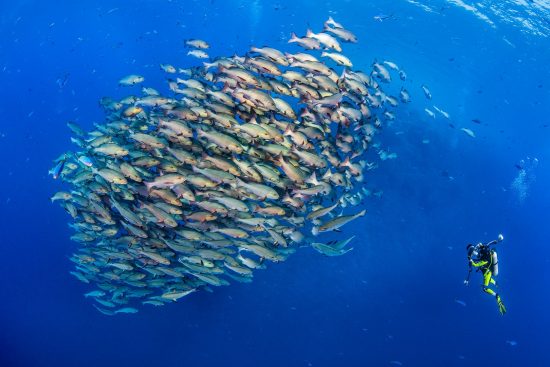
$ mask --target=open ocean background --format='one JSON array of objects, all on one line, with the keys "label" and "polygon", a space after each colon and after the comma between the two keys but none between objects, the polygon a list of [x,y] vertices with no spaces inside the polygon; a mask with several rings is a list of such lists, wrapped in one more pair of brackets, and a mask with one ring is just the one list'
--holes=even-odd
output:
[{"label": "open ocean background", "polygon": [[[550,366],[550,247],[550,3],[546,1],[380,1],[247,1],[241,0],[175,1],[12,1],[2,0],[0,10],[0,366],[80,366],[398,366]],[[367,69],[374,60],[392,60],[409,74],[405,84],[414,102],[396,109],[397,119],[377,137],[399,158],[382,162],[379,169],[368,172],[367,187],[384,191],[382,197],[365,200],[367,215],[326,238],[355,234],[354,251],[334,259],[304,247],[286,261],[256,272],[253,283],[217,288],[214,293],[199,292],[163,308],[143,307],[138,314],[108,317],[97,312],[82,295],[92,289],[69,274],[74,265],[67,259],[77,246],[70,241],[69,216],[48,198],[62,186],[46,174],[59,153],[72,148],[66,122],[73,119],[89,129],[104,116],[97,102],[101,96],[123,97],[129,91],[116,87],[120,77],[133,73],[145,75],[146,85],[167,92],[160,62],[186,67],[200,62],[187,56],[182,40],[199,37],[211,43],[210,56],[244,54],[251,45],[267,45],[296,53],[297,47],[286,43],[293,31],[302,36],[309,26],[318,32],[329,15],[359,36],[359,44],[345,44],[344,51],[358,69]],[[506,241],[499,245],[500,293],[509,312],[500,317],[495,300],[480,291],[480,274],[473,274],[469,287],[462,285],[467,269],[465,244],[491,240],[503,232]],[[450,113],[452,120],[428,117],[423,108],[435,105]],[[425,99],[419,85],[428,85],[434,100]],[[475,131],[474,139],[459,130],[463,127]],[[381,22],[374,19],[378,14],[391,16]]]}]

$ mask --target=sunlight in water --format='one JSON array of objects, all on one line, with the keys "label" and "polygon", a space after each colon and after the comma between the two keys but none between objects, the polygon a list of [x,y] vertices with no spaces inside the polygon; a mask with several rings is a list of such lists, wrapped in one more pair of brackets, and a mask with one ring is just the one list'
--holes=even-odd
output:
[{"label": "sunlight in water", "polygon": [[[471,13],[479,19],[485,22],[494,28],[496,27],[495,20],[497,17],[501,22],[509,24],[520,29],[522,32],[547,38],[550,33],[550,24],[547,19],[550,15],[550,1],[536,0],[531,1],[519,0],[503,1],[495,2],[486,0],[477,2],[460,0],[447,0],[448,3]],[[406,0],[408,2],[430,13],[440,13],[446,9],[440,5],[439,1],[435,2],[430,0],[426,1]]]}]

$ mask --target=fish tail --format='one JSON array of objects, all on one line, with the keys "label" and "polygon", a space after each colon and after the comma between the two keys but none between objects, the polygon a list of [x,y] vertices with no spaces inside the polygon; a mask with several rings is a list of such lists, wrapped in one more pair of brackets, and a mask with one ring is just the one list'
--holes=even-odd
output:
[{"label": "fish tail", "polygon": [[305,180],[306,183],[313,184],[317,182],[318,182],[316,175],[316,174],[314,171],[311,176]]}]

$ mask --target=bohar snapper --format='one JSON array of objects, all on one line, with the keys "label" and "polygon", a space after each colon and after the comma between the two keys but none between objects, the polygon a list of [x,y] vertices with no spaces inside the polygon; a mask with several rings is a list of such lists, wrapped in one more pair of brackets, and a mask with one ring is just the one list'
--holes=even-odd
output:
[{"label": "bohar snapper", "polygon": [[[197,291],[228,284],[230,280],[250,282],[255,269],[264,269],[267,262],[284,261],[299,244],[309,245],[327,256],[339,256],[350,250],[344,248],[352,239],[321,244],[306,235],[336,230],[366,213],[363,209],[344,213],[344,207],[359,205],[370,191],[362,187],[366,172],[378,164],[366,161],[367,149],[397,101],[382,90],[378,81],[390,82],[390,71],[375,62],[372,72],[353,71],[351,59],[341,54],[341,42],[357,42],[357,37],[330,18],[322,32],[308,31],[305,37],[293,36],[288,43],[314,51],[290,53],[267,47],[251,49],[246,55],[218,58],[199,67],[180,69],[164,63],[160,68],[168,73],[170,94],[164,97],[156,90],[141,86],[145,78],[133,74],[122,78],[119,83],[129,88],[141,88],[142,95],[116,101],[106,97],[101,100],[107,118],[92,131],[86,133],[74,123],[69,124],[79,151],[65,153],[57,159],[51,173],[71,185],[70,191],[56,193],[53,198],[73,217],[74,240],[80,244],[71,259],[76,265],[72,273],[77,279],[98,287],[85,295],[98,303],[95,307],[106,315],[137,312],[137,303],[157,306],[176,301]],[[207,42],[189,39],[185,44],[196,49],[188,52],[192,56],[206,59]]]}]

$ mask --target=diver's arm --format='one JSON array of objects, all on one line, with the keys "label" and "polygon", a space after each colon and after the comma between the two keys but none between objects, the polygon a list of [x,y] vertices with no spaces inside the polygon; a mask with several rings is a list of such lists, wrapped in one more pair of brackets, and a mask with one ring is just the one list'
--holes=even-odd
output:
[{"label": "diver's arm", "polygon": [[478,268],[487,264],[489,263],[486,261],[481,261],[477,262],[473,261],[470,257],[469,262],[469,266],[467,278],[464,280],[464,284],[467,285],[468,285],[470,276],[472,269],[472,267],[474,267]]},{"label": "diver's arm", "polygon": [[470,260],[470,265],[475,267],[478,268],[482,266],[486,265],[489,263],[486,261],[482,261],[476,262],[472,260]]},{"label": "diver's arm", "polygon": [[467,285],[469,284],[469,281],[472,270],[472,266],[470,262],[469,261],[468,272],[466,279],[464,280],[464,284]]},{"label": "diver's arm", "polygon": [[473,262],[471,257],[468,257],[468,273],[466,279],[464,280],[464,284],[467,285],[468,285],[470,277],[472,270],[472,264]]},{"label": "diver's arm", "polygon": [[499,234],[497,239],[489,242],[486,244],[485,245],[485,246],[489,246],[494,245],[504,240],[504,238],[502,234]]}]

